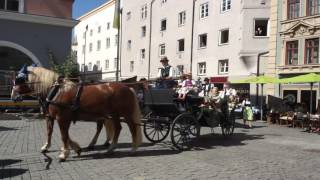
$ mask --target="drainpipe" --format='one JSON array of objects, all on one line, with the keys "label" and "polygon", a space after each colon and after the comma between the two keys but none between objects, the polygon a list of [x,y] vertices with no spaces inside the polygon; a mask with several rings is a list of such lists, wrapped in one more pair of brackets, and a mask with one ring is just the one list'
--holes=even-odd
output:
[{"label": "drainpipe", "polygon": [[[257,77],[260,76],[260,58],[261,56],[269,53],[269,51],[264,51],[266,52],[262,52],[258,54],[257,63]],[[263,84],[261,84],[261,95],[260,110],[260,120],[262,120],[263,114]],[[259,84],[256,84],[256,105],[258,105],[259,88]]]},{"label": "drainpipe", "polygon": [[150,25],[149,30],[150,28],[149,32],[150,30],[149,37],[149,54],[148,69],[148,80],[150,80],[150,75],[151,59],[151,50],[152,34],[152,11],[153,3],[156,1],[154,0],[151,1],[150,10]]},{"label": "drainpipe", "polygon": [[122,72],[121,68],[122,70],[121,66],[122,68],[121,64],[122,64],[121,58],[122,60],[122,47],[121,49],[122,45],[122,20],[123,16],[122,18],[123,15],[122,10],[123,12],[123,8],[121,8],[120,11],[120,34],[118,34],[118,38],[119,38],[118,42],[119,50],[119,56],[117,60],[117,62],[118,70],[117,68],[118,74],[118,81],[120,76],[120,78],[122,77],[122,73],[120,72]]},{"label": "drainpipe", "polygon": [[194,29],[195,13],[195,4],[197,0],[193,0],[193,5],[192,20],[192,27],[191,34],[192,32],[191,37],[191,47],[190,62],[190,73],[192,73],[193,61],[193,45],[194,41],[193,43],[194,39]]}]

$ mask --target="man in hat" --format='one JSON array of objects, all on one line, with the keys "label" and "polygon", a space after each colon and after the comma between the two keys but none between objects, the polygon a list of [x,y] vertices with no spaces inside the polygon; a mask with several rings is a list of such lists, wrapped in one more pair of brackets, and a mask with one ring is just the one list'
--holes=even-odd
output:
[{"label": "man in hat", "polygon": [[161,62],[163,67],[161,68],[159,68],[158,77],[160,79],[172,79],[174,75],[174,71],[172,66],[168,64],[169,61],[167,57],[162,57],[164,58],[161,58],[160,62]]},{"label": "man in hat", "polygon": [[158,77],[157,75],[158,79],[157,87],[160,88],[172,88],[174,86],[175,82],[173,79],[174,75],[174,71],[173,67],[168,64],[169,61],[167,57],[162,57],[160,61],[161,62],[163,67],[161,68],[159,68]]}]

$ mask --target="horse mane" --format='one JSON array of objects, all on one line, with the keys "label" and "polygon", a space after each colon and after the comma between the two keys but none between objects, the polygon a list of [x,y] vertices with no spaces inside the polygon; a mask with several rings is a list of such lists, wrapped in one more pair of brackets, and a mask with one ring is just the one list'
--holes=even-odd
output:
[{"label": "horse mane", "polygon": [[28,67],[28,72],[29,72],[28,76],[28,80],[31,85],[36,93],[39,93],[40,96],[46,96],[54,83],[57,79],[59,76],[59,74],[55,72],[42,67]]}]

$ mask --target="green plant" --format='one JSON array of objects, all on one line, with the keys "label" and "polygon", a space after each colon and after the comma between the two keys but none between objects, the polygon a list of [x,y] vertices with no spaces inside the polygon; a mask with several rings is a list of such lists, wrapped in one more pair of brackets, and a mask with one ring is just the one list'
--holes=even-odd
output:
[{"label": "green plant", "polygon": [[58,73],[63,76],[68,77],[75,77],[79,76],[79,67],[76,61],[76,54],[73,52],[70,53],[70,55],[68,55],[63,63],[60,64],[58,63],[56,58],[51,50],[48,51],[49,60],[51,67],[52,70]]}]

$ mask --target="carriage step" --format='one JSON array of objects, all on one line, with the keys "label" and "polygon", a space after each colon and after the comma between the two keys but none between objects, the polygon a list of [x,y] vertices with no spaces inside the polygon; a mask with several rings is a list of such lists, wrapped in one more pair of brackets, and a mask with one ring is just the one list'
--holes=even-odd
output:
[{"label": "carriage step", "polygon": [[169,123],[170,119],[171,118],[165,117],[151,117],[147,119],[146,118],[146,122],[150,122],[149,123],[151,122],[164,123]]}]

